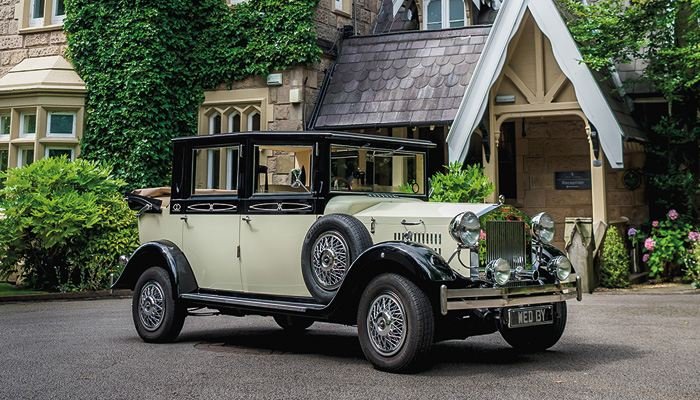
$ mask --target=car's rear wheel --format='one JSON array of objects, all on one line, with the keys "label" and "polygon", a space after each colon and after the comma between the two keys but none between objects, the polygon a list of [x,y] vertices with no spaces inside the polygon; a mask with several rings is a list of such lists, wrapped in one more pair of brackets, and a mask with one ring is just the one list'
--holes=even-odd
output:
[{"label": "car's rear wheel", "polygon": [[312,296],[321,302],[326,303],[330,302],[341,284],[349,268],[359,255],[372,245],[372,238],[363,224],[357,219],[351,216],[343,214],[330,214],[319,219],[312,225],[307,234],[303,243],[301,260],[302,274],[307,288]]},{"label": "car's rear wheel", "polygon": [[137,332],[142,339],[147,342],[169,342],[175,340],[182,329],[187,312],[185,308],[176,301],[169,275],[162,267],[151,267],[141,275],[134,290],[132,305],[132,315]]},{"label": "car's rear wheel", "polygon": [[566,302],[553,303],[553,323],[549,325],[544,325],[521,328],[508,328],[503,320],[499,320],[498,328],[505,341],[518,351],[525,352],[541,352],[555,345],[561,337],[565,329],[567,317],[567,309]]},{"label": "car's rear wheel", "polygon": [[274,319],[277,324],[286,331],[292,333],[299,333],[304,331],[312,325],[313,325],[314,321],[310,319],[306,318],[291,316],[274,316]]},{"label": "car's rear wheel", "polygon": [[383,274],[372,280],[365,290],[360,300],[357,319],[359,340],[363,352],[367,359],[378,369],[391,372],[403,372],[415,370],[423,367],[432,346],[434,331],[434,319],[431,303],[423,291],[407,278],[394,274]]}]

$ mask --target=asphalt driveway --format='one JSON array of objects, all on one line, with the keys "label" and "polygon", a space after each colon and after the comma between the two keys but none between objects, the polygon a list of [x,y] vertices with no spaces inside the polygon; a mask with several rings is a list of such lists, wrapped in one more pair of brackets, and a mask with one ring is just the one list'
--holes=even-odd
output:
[{"label": "asphalt driveway", "polygon": [[269,317],[189,317],[178,343],[158,346],[141,342],[132,325],[129,300],[108,300],[15,304],[0,305],[0,399],[269,399],[584,399],[700,399],[700,295],[600,294],[586,297],[582,303],[570,303],[568,327],[561,341],[549,352],[525,356],[512,351],[498,334],[436,344],[431,369],[417,375],[394,375],[376,371],[363,358],[354,328],[316,323],[307,334],[296,338],[287,337]]}]

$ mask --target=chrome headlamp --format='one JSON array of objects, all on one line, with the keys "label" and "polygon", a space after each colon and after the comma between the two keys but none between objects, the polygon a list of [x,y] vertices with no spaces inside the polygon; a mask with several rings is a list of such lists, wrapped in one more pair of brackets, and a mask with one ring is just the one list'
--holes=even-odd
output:
[{"label": "chrome headlamp", "polygon": [[556,275],[560,281],[564,281],[568,279],[573,269],[570,261],[567,257],[563,256],[557,256],[551,260],[548,266],[548,270],[552,275]]},{"label": "chrome headlamp", "polygon": [[552,242],[554,238],[555,234],[555,224],[553,218],[547,213],[543,212],[536,215],[532,220],[532,233],[535,238],[539,241],[543,243],[548,244]]},{"label": "chrome headlamp", "polygon": [[511,274],[511,266],[505,259],[499,258],[490,262],[487,267],[487,276],[491,279],[498,285],[504,285],[510,280]]},{"label": "chrome headlamp", "polygon": [[461,245],[465,247],[472,248],[477,247],[481,229],[479,218],[472,212],[466,212],[457,215],[451,222],[449,227],[450,235]]}]

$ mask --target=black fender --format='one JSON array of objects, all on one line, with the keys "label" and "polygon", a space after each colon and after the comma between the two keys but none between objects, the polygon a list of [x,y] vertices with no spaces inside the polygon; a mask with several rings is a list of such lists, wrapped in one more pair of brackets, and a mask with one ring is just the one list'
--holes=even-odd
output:
[{"label": "black fender", "polygon": [[359,299],[368,283],[375,277],[383,273],[395,273],[405,276],[410,279],[425,291],[429,298],[434,302],[439,300],[439,289],[441,285],[455,281],[458,277],[443,258],[431,248],[417,243],[407,242],[382,242],[368,249],[359,256],[350,267],[337,293],[327,307],[336,318],[349,321],[354,319]]},{"label": "black fender", "polygon": [[[541,243],[542,249],[541,256],[538,262],[542,265],[546,266],[550,261],[556,257],[561,256],[568,257],[566,253],[562,251],[558,248],[550,244]],[[572,263],[572,273],[575,273],[574,267]]]},{"label": "black fender", "polygon": [[153,266],[160,266],[167,270],[171,279],[172,286],[176,289],[174,295],[178,298],[180,294],[195,292],[198,288],[195,277],[190,265],[183,252],[172,242],[165,240],[160,240],[143,244],[137,249],[133,253],[120,276],[111,288],[118,289],[129,289],[133,290],[140,276],[144,271]]}]

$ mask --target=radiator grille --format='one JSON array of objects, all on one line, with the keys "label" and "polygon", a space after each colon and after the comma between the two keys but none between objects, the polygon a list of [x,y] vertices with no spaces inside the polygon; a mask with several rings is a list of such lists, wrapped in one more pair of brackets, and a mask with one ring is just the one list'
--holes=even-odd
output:
[{"label": "radiator grille", "polygon": [[[441,254],[442,240],[442,234],[438,233],[417,233],[413,232],[412,234],[411,241],[425,245],[429,247],[433,248],[433,250],[439,254]],[[394,232],[394,241],[403,241],[407,232]]]},{"label": "radiator grille", "polygon": [[506,259],[514,270],[519,267],[526,269],[526,232],[524,222],[502,221],[488,221],[486,227],[487,262],[500,258]]}]

